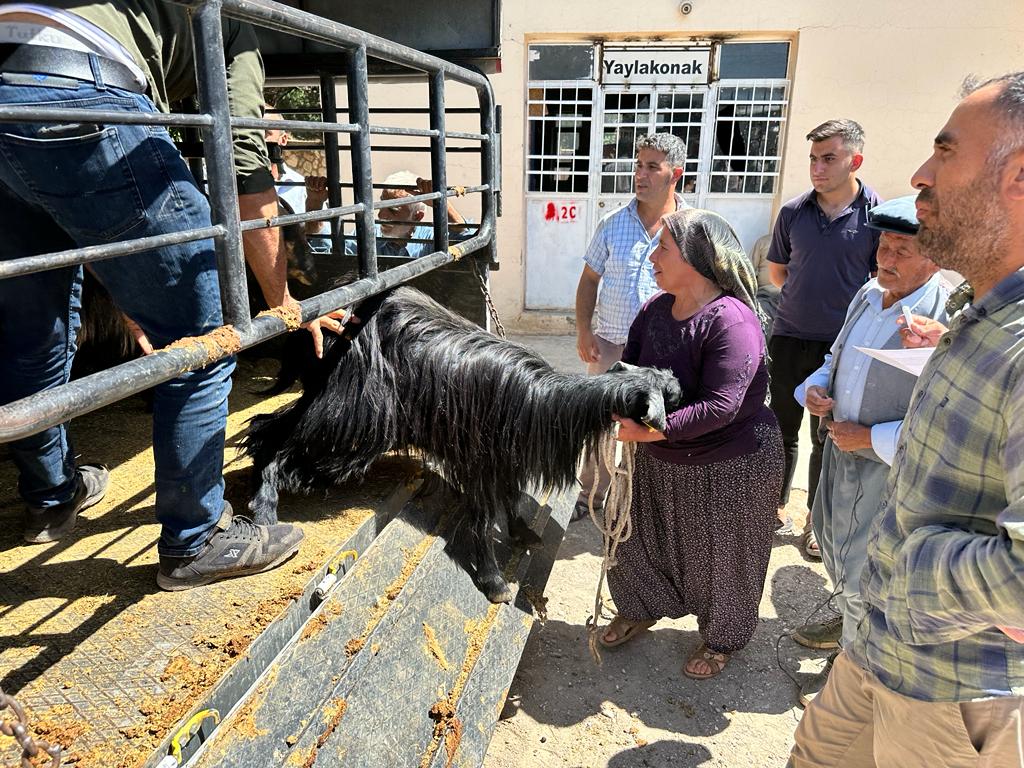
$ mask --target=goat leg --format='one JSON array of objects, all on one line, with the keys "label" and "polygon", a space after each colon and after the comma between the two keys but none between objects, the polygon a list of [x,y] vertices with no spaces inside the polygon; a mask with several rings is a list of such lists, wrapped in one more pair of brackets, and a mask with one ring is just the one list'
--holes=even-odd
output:
[{"label": "goat leg", "polygon": [[277,510],[279,498],[278,492],[279,464],[278,459],[274,458],[265,465],[259,472],[259,484],[249,504],[249,508],[255,523],[262,525],[272,525],[278,522]]},{"label": "goat leg", "polygon": [[512,598],[511,590],[501,574],[495,557],[492,534],[492,516],[477,509],[477,516],[473,524],[475,544],[476,571],[474,581],[483,594],[493,603],[509,603]]}]

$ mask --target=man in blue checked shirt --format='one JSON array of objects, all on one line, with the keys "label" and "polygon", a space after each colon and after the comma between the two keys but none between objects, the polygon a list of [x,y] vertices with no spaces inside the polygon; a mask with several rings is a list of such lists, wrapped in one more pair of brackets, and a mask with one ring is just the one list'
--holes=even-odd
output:
[{"label": "man in blue checked shirt", "polygon": [[898,443],[883,505],[870,532],[861,588],[865,611],[852,646],[838,655],[826,686],[807,708],[798,727],[790,764],[796,768],[811,766],[991,766],[1024,768],[1024,457],[1024,74],[1024,70],[981,83],[966,83],[964,97],[934,141],[933,156],[915,173],[920,250],[940,266],[961,272],[974,287],[974,300],[952,322],[918,380]]},{"label": "man in blue checked shirt", "polygon": [[[584,256],[584,265],[576,295],[577,348],[580,359],[587,364],[589,375],[601,374],[620,359],[630,326],[643,303],[657,291],[649,255],[658,244],[662,217],[688,205],[674,190],[684,171],[685,143],[671,133],[657,133],[641,137],[637,142],[634,181],[635,197],[629,204],[602,218]],[[593,490],[595,511],[603,507],[610,479],[595,457],[587,456],[580,478],[582,487],[571,519],[578,520],[588,515],[588,500]]]}]

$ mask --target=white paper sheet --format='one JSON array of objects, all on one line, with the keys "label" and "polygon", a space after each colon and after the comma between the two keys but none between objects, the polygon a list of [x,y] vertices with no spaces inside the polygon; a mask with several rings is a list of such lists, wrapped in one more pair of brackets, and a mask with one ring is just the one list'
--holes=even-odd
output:
[{"label": "white paper sheet", "polygon": [[916,377],[920,376],[925,365],[933,352],[935,348],[897,349],[877,349],[855,346],[856,349],[873,358],[907,372]]}]

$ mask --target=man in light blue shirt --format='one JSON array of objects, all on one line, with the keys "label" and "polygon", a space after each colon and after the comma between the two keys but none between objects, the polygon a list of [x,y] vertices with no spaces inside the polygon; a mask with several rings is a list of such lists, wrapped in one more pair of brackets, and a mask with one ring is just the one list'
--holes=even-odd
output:
[{"label": "man in light blue shirt", "polygon": [[[848,309],[845,321],[823,364],[795,390],[795,399],[820,419],[827,432],[823,450],[822,470],[811,512],[813,526],[842,616],[832,620],[803,626],[792,635],[802,645],[819,648],[849,647],[865,611],[859,591],[860,575],[865,561],[868,531],[881,502],[887,478],[916,379],[912,375],[869,357],[855,347],[896,349],[902,346],[897,320],[907,311],[945,323],[948,291],[936,265],[920,253],[914,236],[918,225],[914,205],[915,195],[884,202],[868,211],[868,226],[882,232],[877,252],[878,274],[858,291]],[[829,667],[802,687],[801,702],[805,704],[824,686]]]},{"label": "man in light blue shirt", "polygon": [[[641,137],[636,144],[637,156],[634,174],[635,197],[628,205],[602,218],[584,256],[584,265],[576,295],[577,348],[580,359],[587,364],[589,375],[601,374],[620,359],[630,326],[644,302],[658,291],[648,256],[658,244],[662,217],[687,205],[674,190],[684,172],[685,142],[673,134],[659,133]],[[595,510],[603,507],[610,479],[603,467],[599,468],[594,457],[586,457],[580,479],[582,487],[571,519],[578,520],[588,515],[588,500],[593,490]]]}]

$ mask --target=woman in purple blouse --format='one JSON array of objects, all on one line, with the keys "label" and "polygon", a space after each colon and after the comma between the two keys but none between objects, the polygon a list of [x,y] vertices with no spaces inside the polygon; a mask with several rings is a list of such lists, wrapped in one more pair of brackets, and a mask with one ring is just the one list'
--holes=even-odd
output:
[{"label": "woman in purple blouse", "polygon": [[769,558],[784,467],[781,437],[775,417],[765,403],[769,383],[763,314],[754,296],[756,285],[750,265],[729,223],[710,211],[685,209],[665,217],[659,244],[650,257],[660,292],[647,302],[632,325],[622,359],[631,364],[672,369],[684,392],[684,406],[670,415],[664,434],[628,419],[620,419],[619,440],[637,442],[631,510],[633,533],[618,549],[618,565],[608,573],[609,586],[619,614],[599,639],[605,646],[621,645],[662,618],[695,614],[703,642],[690,656],[682,670],[689,678],[706,679],[720,673],[733,653],[745,646],[754,632]]}]

